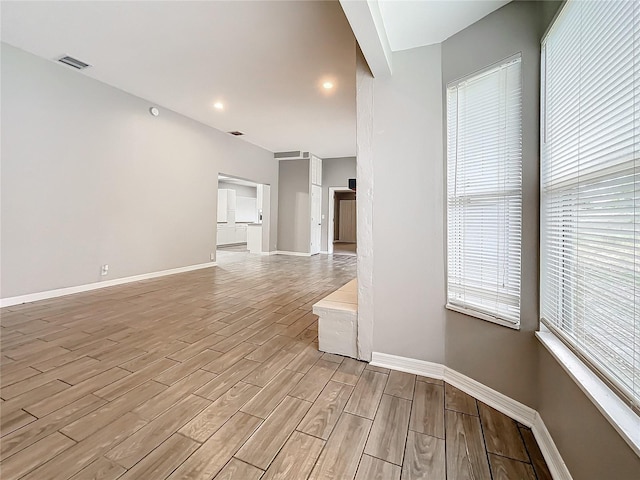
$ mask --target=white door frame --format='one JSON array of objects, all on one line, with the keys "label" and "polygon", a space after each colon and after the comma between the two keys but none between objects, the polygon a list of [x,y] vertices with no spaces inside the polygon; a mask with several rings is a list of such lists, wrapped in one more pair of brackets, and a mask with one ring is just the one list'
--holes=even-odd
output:
[{"label": "white door frame", "polygon": [[327,239],[327,254],[333,254],[334,221],[335,199],[335,192],[354,192],[347,187],[329,187],[329,191],[328,195],[329,197],[328,212],[328,219],[327,228],[328,232]]}]

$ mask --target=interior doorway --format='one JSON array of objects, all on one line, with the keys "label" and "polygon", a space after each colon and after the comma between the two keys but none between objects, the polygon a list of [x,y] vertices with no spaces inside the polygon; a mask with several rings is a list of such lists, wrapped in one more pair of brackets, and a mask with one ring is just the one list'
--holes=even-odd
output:
[{"label": "interior doorway", "polygon": [[231,253],[235,259],[238,254],[261,253],[269,251],[270,206],[270,186],[225,174],[219,174],[218,181],[217,225],[216,240],[216,258],[221,260],[221,254],[226,259]]},{"label": "interior doorway", "polygon": [[351,255],[355,256],[357,251],[357,216],[356,218],[357,205],[356,192],[346,187],[329,187],[328,229],[327,248],[329,254]]}]

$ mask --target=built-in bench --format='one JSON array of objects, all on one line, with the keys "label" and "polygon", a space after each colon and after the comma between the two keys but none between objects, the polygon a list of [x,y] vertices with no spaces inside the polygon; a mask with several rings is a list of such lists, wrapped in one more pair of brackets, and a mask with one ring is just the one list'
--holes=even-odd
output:
[{"label": "built-in bench", "polygon": [[356,278],[313,305],[313,313],[319,316],[318,325],[319,350],[326,352],[357,358],[357,311],[358,307],[357,296],[357,280]]}]

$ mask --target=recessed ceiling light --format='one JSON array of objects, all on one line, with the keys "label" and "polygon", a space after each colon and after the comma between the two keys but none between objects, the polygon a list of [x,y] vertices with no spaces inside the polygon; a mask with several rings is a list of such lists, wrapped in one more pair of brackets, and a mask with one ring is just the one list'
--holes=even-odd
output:
[{"label": "recessed ceiling light", "polygon": [[328,90],[333,88],[334,86],[333,82],[327,81],[322,84],[323,88],[324,88]]},{"label": "recessed ceiling light", "polygon": [[217,102],[213,105],[215,109],[222,110],[224,109],[224,106],[222,102]]}]

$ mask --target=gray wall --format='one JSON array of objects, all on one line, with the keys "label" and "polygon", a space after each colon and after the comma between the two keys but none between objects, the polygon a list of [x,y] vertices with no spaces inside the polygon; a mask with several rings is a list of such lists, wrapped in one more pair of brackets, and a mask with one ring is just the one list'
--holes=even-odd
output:
[{"label": "gray wall", "polygon": [[240,185],[218,181],[218,189],[230,189],[236,191],[236,195],[238,196],[252,198],[257,198],[257,188],[244,185]]},{"label": "gray wall", "polygon": [[539,76],[541,23],[539,19],[542,11],[538,2],[512,2],[443,42],[442,48],[443,106],[446,99],[445,91],[447,83],[497,62],[519,52],[522,54],[523,98],[522,114],[523,194],[522,266],[521,281],[521,331],[516,331],[447,310],[446,347],[446,361],[447,365],[528,405],[535,405],[537,389],[534,381],[537,364],[537,342],[533,332],[538,328],[538,277],[539,129]]},{"label": "gray wall", "polygon": [[[359,296],[360,303],[371,301],[374,307],[374,351],[443,363],[505,394],[539,410],[574,478],[592,480],[607,478],[629,480],[638,476],[640,460],[534,336],[538,323],[539,128],[539,41],[560,2],[515,2],[507,5],[437,46],[413,49],[393,54],[394,73],[391,79],[373,79],[374,93],[358,91],[358,123],[373,116],[372,189],[373,230],[373,294]],[[444,232],[445,132],[445,84],[519,52],[523,55],[523,218],[521,331],[516,331],[481,320],[445,310]],[[360,151],[368,146],[367,129],[358,130],[359,162],[364,158]],[[401,204],[397,194],[400,190],[403,194]],[[370,76],[363,68],[358,74]]]},{"label": "gray wall", "polygon": [[329,187],[348,187],[348,178],[356,178],[356,157],[344,157],[340,158],[335,158],[323,159],[322,174],[322,213],[323,217],[322,226],[322,232],[321,251],[327,251],[328,247],[328,223],[329,217],[328,213],[329,195]]},{"label": "gray wall", "polygon": [[282,251],[305,253],[310,253],[310,215],[309,192],[309,160],[279,160],[279,182],[280,188],[278,194],[278,235],[277,250]]},{"label": "gray wall", "polygon": [[[148,112],[149,102],[89,78],[79,72],[2,44],[2,66],[1,265],[2,298],[107,280],[208,262],[215,249],[217,181],[219,171],[272,184],[272,204],[277,211],[278,167],[272,153],[160,107],[160,117],[154,118]],[[275,245],[277,217],[272,215],[272,249]],[[100,277],[100,265],[110,265],[109,275]]]},{"label": "gray wall", "polygon": [[640,458],[631,449],[603,415],[597,409],[545,348],[539,343],[538,381],[535,383],[539,392],[538,410],[572,475],[574,480],[637,480],[640,476]]},{"label": "gray wall", "polygon": [[441,50],[439,45],[393,53],[394,74],[390,79],[374,79],[373,122],[373,244],[375,248],[373,271],[374,331],[373,351],[441,363],[445,361],[444,287],[443,176],[442,151]]}]

